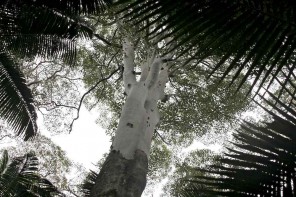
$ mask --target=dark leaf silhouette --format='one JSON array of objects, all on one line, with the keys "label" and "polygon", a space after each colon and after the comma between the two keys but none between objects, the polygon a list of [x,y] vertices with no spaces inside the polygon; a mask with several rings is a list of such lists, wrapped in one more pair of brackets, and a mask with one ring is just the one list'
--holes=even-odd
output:
[{"label": "dark leaf silhouette", "polygon": [[153,27],[147,37],[162,39],[171,36],[176,44],[172,51],[177,48],[181,49],[179,56],[190,53],[191,56],[201,61],[206,58],[219,57],[219,61],[212,71],[213,75],[223,64],[227,67],[222,78],[230,74],[234,81],[238,79],[240,72],[246,76],[240,80],[240,84],[238,88],[250,78],[254,78],[252,89],[256,85],[260,89],[265,86],[271,87],[267,84],[273,83],[283,70],[290,66],[293,67],[287,70],[285,78],[289,78],[293,71],[295,66],[295,57],[296,37],[295,28],[296,8],[294,2],[290,0],[286,1],[264,0],[260,1],[250,0],[214,0],[200,1],[186,0],[182,1],[166,0],[139,0],[131,2],[126,0],[122,0],[118,3],[129,3],[119,12],[124,14],[123,18],[130,21],[134,24],[143,24],[142,31],[148,27]]},{"label": "dark leaf silhouette", "polygon": [[[295,193],[296,146],[295,142],[296,138],[296,126],[295,111],[277,99],[274,95],[270,94],[272,96],[267,104],[272,107],[273,111],[266,109],[272,116],[274,121],[267,123],[263,126],[259,126],[246,122],[242,125],[241,129],[234,136],[235,139],[234,148],[229,148],[228,151],[221,160],[222,166],[212,166],[210,170],[196,169],[199,171],[206,172],[207,176],[194,177],[190,179],[186,188],[182,193],[182,196],[194,196],[200,192],[196,186],[200,184],[205,185],[207,189],[206,193],[215,196],[271,196],[278,197],[285,196],[292,197]],[[277,106],[271,102],[277,100]]]}]

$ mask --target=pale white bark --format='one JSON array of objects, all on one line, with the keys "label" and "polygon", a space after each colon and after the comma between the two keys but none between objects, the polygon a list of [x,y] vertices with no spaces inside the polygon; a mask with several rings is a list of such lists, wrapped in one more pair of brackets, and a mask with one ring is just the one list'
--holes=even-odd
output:
[{"label": "pale white bark", "polygon": [[163,63],[163,59],[161,58],[155,58],[154,61],[151,66],[150,69],[149,73],[147,77],[146,82],[148,86],[149,89],[152,89],[155,85],[157,82],[159,74],[160,69]]},{"label": "pale white bark", "polygon": [[134,59],[134,47],[132,43],[129,38],[126,37],[123,42],[123,66],[124,64],[123,78],[125,89],[126,94],[129,94],[132,85],[136,83],[136,79],[134,71],[134,64],[135,66]]},{"label": "pale white bark", "polygon": [[136,150],[141,150],[145,152],[148,157],[149,155],[153,133],[160,120],[160,117],[157,106],[157,102],[164,96],[164,89],[168,79],[168,68],[164,66],[163,58],[156,58],[154,52],[148,57],[146,62],[142,65],[142,72],[140,80],[136,81],[135,75],[131,72],[134,70],[134,53],[132,44],[126,39],[123,44],[124,54],[124,80],[125,88],[128,94],[123,108],[114,140],[112,145],[114,150],[118,151],[122,154],[124,158],[133,159]]},{"label": "pale white bark", "polygon": [[165,86],[168,81],[168,67],[163,64],[161,67],[158,78],[153,88],[149,90],[147,98],[145,103],[145,109],[147,114],[146,127],[145,136],[139,145],[140,149],[142,150],[146,150],[147,155],[149,155],[153,134],[156,128],[160,121],[160,116],[157,105],[158,101],[163,99],[164,95]]},{"label": "pale white bark", "polygon": [[143,131],[143,127],[146,116],[144,105],[148,90],[144,85],[144,81],[133,85],[124,105],[123,108],[116,133],[115,138],[113,142],[113,149],[119,151],[124,157],[128,159],[132,159],[134,153],[138,148],[138,143],[140,138],[144,135]]},{"label": "pale white bark", "polygon": [[150,70],[150,66],[153,62],[156,56],[156,52],[157,51],[153,50],[148,54],[148,57],[147,57],[145,62],[142,65],[141,70],[141,74],[140,81],[144,81],[146,80]]},{"label": "pale white bark", "polygon": [[159,76],[157,90],[158,88],[158,99],[161,100],[165,97],[165,93],[164,92],[166,85],[167,81],[168,83],[169,77],[168,66],[164,66],[161,68],[163,68],[160,72]]}]

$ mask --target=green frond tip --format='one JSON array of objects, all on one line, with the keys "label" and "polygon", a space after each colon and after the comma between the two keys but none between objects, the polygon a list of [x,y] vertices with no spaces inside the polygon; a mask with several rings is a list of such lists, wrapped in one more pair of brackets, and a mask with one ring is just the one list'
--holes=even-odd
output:
[{"label": "green frond tip", "polygon": [[[196,172],[205,172],[200,176],[194,176],[186,182],[185,189],[181,193],[185,196],[190,196],[185,194],[190,190],[192,195],[198,196],[200,189],[200,185],[209,190],[205,194],[217,196],[293,196],[295,185],[295,163],[296,159],[295,154],[296,150],[295,145],[295,141],[296,137],[295,132],[296,128],[295,113],[294,109],[279,103],[282,108],[269,104],[276,112],[272,114],[274,120],[270,123],[265,123],[264,126],[258,126],[245,121],[242,125],[241,129],[234,135],[235,143],[233,148],[227,148],[228,152],[224,154],[223,158],[219,159],[219,165],[212,165],[208,168],[204,169],[196,169]],[[290,117],[283,115],[289,111]],[[276,96],[270,94],[275,100]],[[293,119],[289,118],[293,116]]]},{"label": "green frond tip", "polygon": [[41,177],[38,173],[38,167],[39,163],[37,158],[34,153],[28,153],[21,157],[15,157],[8,160],[8,155],[6,149],[3,156],[0,161],[0,164],[3,164],[3,172],[0,173],[0,197],[4,196],[25,197],[23,196],[30,197],[35,197],[40,196],[45,197],[60,196],[64,196],[50,181],[46,179]]},{"label": "green frond tip", "polygon": [[2,157],[0,161],[0,174],[3,174],[5,170],[9,160],[8,154],[7,150],[4,150],[3,153]]},{"label": "green frond tip", "polygon": [[76,46],[76,42],[78,38],[85,38],[87,39],[92,38],[93,34],[92,28],[88,27],[82,17],[80,18],[76,15],[65,13],[61,10],[51,9],[48,7],[36,6],[23,2],[8,1],[5,5],[0,4],[0,41],[2,45],[2,52],[8,52],[21,58],[26,57],[33,58],[37,55],[44,58],[61,58],[66,64],[74,65],[77,51]]},{"label": "green frond tip", "polygon": [[48,9],[56,10],[64,13],[73,14],[93,14],[98,13],[104,10],[109,6],[112,4],[112,0],[85,0],[81,1],[73,0],[49,0],[51,1],[45,0],[25,0],[21,1],[9,0],[3,0],[0,2],[0,6],[13,7],[18,7],[26,5],[31,5],[35,7],[44,7]]},{"label": "green frond tip", "polygon": [[37,131],[37,126],[36,122],[37,116],[33,103],[33,97],[30,89],[26,85],[24,77],[18,68],[14,64],[14,63],[8,55],[4,53],[0,53],[0,117],[8,122],[8,123],[16,133],[18,135],[22,135],[26,141],[36,135]]},{"label": "green frond tip", "polygon": [[[138,26],[141,31],[145,31],[151,27],[152,31],[147,31],[148,39],[159,41],[169,36],[173,38],[174,46],[168,53],[174,50],[178,58],[184,56],[193,56],[196,60],[201,61],[208,58],[213,58],[218,62],[211,74],[217,73],[218,69],[222,68],[226,68],[222,75],[221,80],[231,75],[233,80],[230,84],[236,84],[233,82],[238,82],[238,90],[246,83],[251,83],[250,93],[253,88],[259,85],[258,91],[262,88],[264,83],[273,83],[276,77],[282,77],[283,65],[288,65],[295,61],[295,57],[294,53],[296,46],[295,22],[291,19],[296,17],[296,11],[293,0],[285,1],[263,0],[259,1],[251,0],[236,1],[230,0],[210,0],[206,1],[188,0],[179,1],[175,0],[136,0],[132,1],[124,0],[119,0],[114,4],[127,3],[119,12],[126,21]],[[274,73],[274,77],[270,79],[267,77]],[[245,75],[242,79],[238,78],[241,74]],[[287,83],[282,83],[285,88]],[[255,76],[255,80],[248,80],[254,78]]]},{"label": "green frond tip", "polygon": [[81,189],[81,191],[84,195],[86,197],[90,196],[90,193],[95,184],[95,182],[98,176],[98,173],[95,172],[91,170],[88,174],[80,187]]}]

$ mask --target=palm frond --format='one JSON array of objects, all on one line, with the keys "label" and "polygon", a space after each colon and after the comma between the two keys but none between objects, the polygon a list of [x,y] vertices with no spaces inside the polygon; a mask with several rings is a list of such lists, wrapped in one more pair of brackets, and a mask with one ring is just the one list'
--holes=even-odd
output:
[{"label": "palm frond", "polygon": [[42,7],[35,7],[31,5],[25,5],[21,7],[13,7],[9,9],[6,7],[0,5],[0,40],[3,46],[2,51],[7,51],[15,53],[21,56],[34,56],[38,55],[46,57],[61,57],[69,63],[74,62],[76,50],[75,47],[75,39],[79,37],[91,38],[93,33],[92,29],[83,24],[79,20],[79,16],[65,15],[57,11]]},{"label": "palm frond", "polygon": [[4,6],[8,8],[13,7],[29,6],[40,7],[45,7],[53,10],[57,10],[70,14],[93,14],[103,10],[112,3],[112,0],[84,0],[80,1],[72,0],[50,0],[52,1],[45,0],[41,0],[37,1],[33,0],[21,0],[23,1],[15,0],[4,0],[0,2],[0,6]]},{"label": "palm frond", "polygon": [[0,85],[0,116],[8,121],[17,132],[18,135],[23,134],[26,140],[35,135],[37,131],[36,120],[36,114],[33,105],[33,100],[30,90],[25,86],[25,82],[21,73],[13,63],[9,56],[11,54],[17,57],[31,57],[40,56],[46,58],[62,58],[67,64],[73,64],[76,56],[76,51],[75,40],[79,37],[92,38],[93,30],[81,22],[79,14],[96,13],[111,3],[107,0],[94,0],[76,1],[70,0],[62,1],[58,0],[50,1],[35,1],[27,0],[23,1],[13,0],[0,1],[0,41],[2,45],[0,52],[0,74],[1,78]]},{"label": "palm frond", "polygon": [[81,190],[85,197],[91,196],[90,195],[90,193],[92,189],[95,184],[95,182],[98,176],[98,173],[95,172],[91,170],[86,177],[81,186]]},{"label": "palm frond", "polygon": [[[234,148],[229,148],[228,151],[221,160],[222,166],[212,166],[210,170],[198,169],[208,174],[207,176],[194,177],[190,179],[188,187],[182,192],[184,196],[193,196],[193,194],[199,192],[196,186],[200,184],[205,186],[209,190],[205,193],[217,196],[272,196],[276,197],[285,196],[293,196],[296,186],[295,182],[296,176],[295,170],[296,164],[296,143],[295,145],[296,136],[295,132],[296,126],[295,111],[283,103],[277,103],[278,107],[275,104],[269,103],[276,112],[268,111],[273,117],[272,123],[265,123],[265,126],[259,126],[246,122],[242,125],[241,129],[234,136],[236,143],[233,143]],[[271,96],[271,98],[279,102],[278,98]]]},{"label": "palm frond", "polygon": [[[222,79],[228,75],[233,76],[233,81],[238,80],[239,73],[244,73],[245,77],[241,79],[239,87],[249,79],[255,77],[251,90],[255,85],[259,85],[259,89],[267,82],[273,82],[285,64],[295,65],[296,34],[295,29],[296,8],[293,1],[286,1],[282,2],[271,0],[256,1],[254,0],[216,0],[200,1],[186,0],[182,1],[166,0],[161,1],[155,0],[138,0],[131,2],[124,0],[118,1],[127,5],[119,12],[124,14],[123,18],[130,21],[135,24],[143,23],[144,29],[149,26],[152,27],[148,38],[160,37],[161,40],[168,36],[174,37],[173,41],[178,43],[171,50],[180,49],[180,55],[190,53],[193,57],[201,60],[206,58],[210,58],[214,56],[219,57],[220,61],[213,70],[211,74],[215,73],[223,64],[227,67]],[[270,74],[274,74],[274,78],[270,79],[265,76]],[[287,71],[287,76],[291,75],[294,69]]]},{"label": "palm frond", "polygon": [[[5,170],[0,175],[0,192],[1,196],[5,197],[12,196],[20,197],[24,196],[33,197],[43,196],[44,197],[59,196],[63,196],[51,182],[46,179],[42,178],[38,175],[38,159],[33,153],[29,153],[21,157],[16,157],[11,159],[11,162],[5,162]],[[6,161],[6,155],[1,161],[4,165],[4,161]]]},{"label": "palm frond", "polygon": [[32,137],[36,135],[37,131],[36,119],[37,117],[33,103],[33,97],[30,89],[26,85],[24,77],[18,69],[14,64],[12,60],[4,53],[0,53],[0,116],[6,120],[10,125],[17,133],[17,135],[24,135],[24,139],[27,140]]}]

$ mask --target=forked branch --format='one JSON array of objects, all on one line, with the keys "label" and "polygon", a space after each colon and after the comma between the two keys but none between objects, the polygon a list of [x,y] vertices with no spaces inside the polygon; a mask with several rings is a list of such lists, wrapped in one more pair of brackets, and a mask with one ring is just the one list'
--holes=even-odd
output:
[{"label": "forked branch", "polygon": [[70,125],[69,133],[71,133],[73,126],[74,122],[79,118],[79,115],[82,104],[85,97],[94,90],[95,90],[95,89],[100,83],[109,79],[117,72],[121,69],[119,68],[117,68],[117,69],[111,72],[107,77],[103,78],[100,80],[87,91],[83,94],[80,100],[79,105],[77,109],[77,114],[76,116],[72,121]]}]

